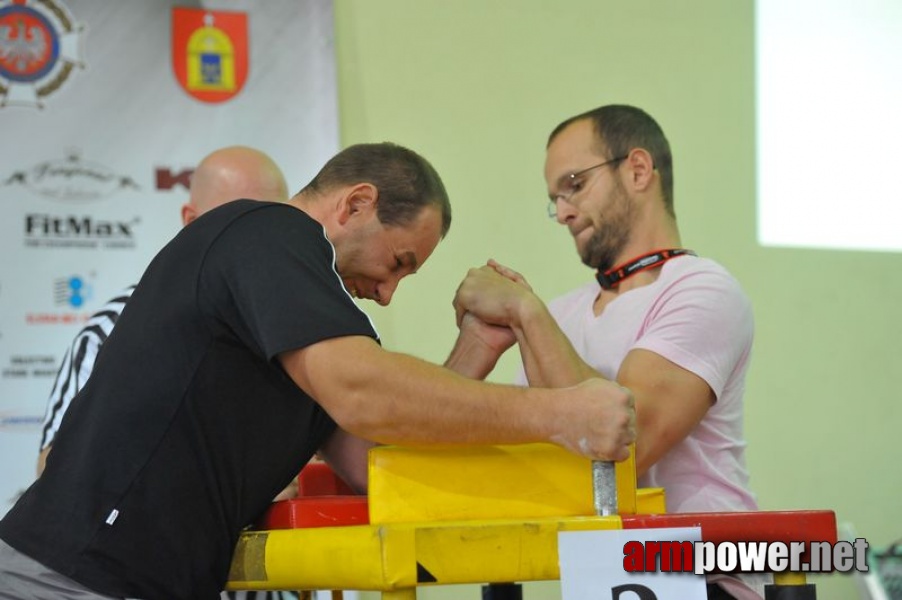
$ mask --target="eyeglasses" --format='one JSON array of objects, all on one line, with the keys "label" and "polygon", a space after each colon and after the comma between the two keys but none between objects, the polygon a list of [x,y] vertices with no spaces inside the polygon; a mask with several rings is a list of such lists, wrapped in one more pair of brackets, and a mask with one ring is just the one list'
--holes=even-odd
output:
[{"label": "eyeglasses", "polygon": [[584,175],[590,171],[625,160],[629,156],[620,156],[570,174],[565,175],[560,178],[558,182],[558,192],[550,197],[547,207],[547,213],[550,218],[556,218],[557,214],[557,201],[562,200],[573,206],[572,200],[573,196],[582,190],[584,185]]}]

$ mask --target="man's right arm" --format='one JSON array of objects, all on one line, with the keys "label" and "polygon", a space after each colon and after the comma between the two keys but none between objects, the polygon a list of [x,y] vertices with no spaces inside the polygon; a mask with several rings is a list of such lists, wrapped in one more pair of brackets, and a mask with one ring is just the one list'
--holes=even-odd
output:
[{"label": "man's right arm", "polygon": [[517,342],[530,386],[551,387],[568,387],[590,378],[603,377],[579,356],[544,304],[526,283],[520,275],[490,260],[489,265],[470,270],[458,289],[454,301],[459,323],[470,313],[486,324],[510,329]]},{"label": "man's right arm", "polygon": [[[519,283],[510,269],[491,264],[487,267],[472,269],[458,290],[455,305],[457,312],[468,311],[489,322],[510,327],[516,336],[530,385],[567,386],[591,377],[602,377],[577,352],[542,301],[530,290]],[[641,477],[647,470],[693,430],[716,400],[714,390],[700,375],[654,351],[640,347],[632,348],[621,363],[615,380],[632,390],[638,406],[638,424],[642,434],[636,445],[637,474]],[[677,323],[681,334],[679,345],[691,348],[711,346],[711,342],[690,344],[690,340],[709,340],[711,336],[736,340],[725,345],[734,353],[741,348],[748,317],[743,295],[735,293],[730,285],[724,284],[722,276],[695,277],[693,286],[683,285],[678,292],[693,301],[673,304],[679,312]],[[731,354],[723,351],[720,361],[729,369]],[[659,327],[664,327],[668,319],[659,318]]]},{"label": "man's right arm", "polygon": [[521,388],[474,381],[439,366],[405,355],[386,351],[370,338],[359,336],[331,338],[278,356],[283,367],[296,384],[317,401],[344,430],[358,437],[379,443],[409,445],[505,444],[536,442],[556,443],[575,453],[594,459],[623,461],[628,455],[628,445],[635,440],[635,415],[631,393],[616,384],[596,379],[566,389]]}]

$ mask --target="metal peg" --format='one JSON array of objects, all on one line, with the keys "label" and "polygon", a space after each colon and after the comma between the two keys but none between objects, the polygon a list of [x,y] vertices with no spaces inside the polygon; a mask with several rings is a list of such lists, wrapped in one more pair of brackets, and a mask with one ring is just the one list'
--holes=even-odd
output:
[{"label": "metal peg", "polygon": [[592,461],[593,491],[594,508],[597,515],[606,516],[617,514],[617,496],[615,463],[607,461]]}]

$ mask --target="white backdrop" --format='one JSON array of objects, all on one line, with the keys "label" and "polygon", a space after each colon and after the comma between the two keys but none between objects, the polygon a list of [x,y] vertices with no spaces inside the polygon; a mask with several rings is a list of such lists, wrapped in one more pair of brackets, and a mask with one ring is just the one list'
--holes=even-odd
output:
[{"label": "white backdrop", "polygon": [[[868,173],[894,173],[899,165],[898,141],[902,135],[902,25],[902,4],[897,0],[793,0],[755,0],[756,69],[758,240],[764,246],[902,252],[902,193],[897,185],[889,185],[880,177],[861,176]],[[806,166],[822,169],[822,177],[800,175],[800,156]]]},{"label": "white backdrop", "polygon": [[34,477],[41,422],[58,364],[82,321],[124,287],[136,282],[149,260],[180,228],[179,207],[187,200],[187,174],[209,152],[224,145],[247,144],[269,153],[282,167],[292,193],[300,189],[339,147],[331,0],[219,0],[204,2],[77,0],[0,0],[0,283],[0,516]]}]

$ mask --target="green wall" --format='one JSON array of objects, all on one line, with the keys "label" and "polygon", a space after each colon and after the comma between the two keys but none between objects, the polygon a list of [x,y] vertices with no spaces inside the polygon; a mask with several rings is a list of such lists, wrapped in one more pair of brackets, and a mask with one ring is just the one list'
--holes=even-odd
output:
[{"label": "green wall", "polygon": [[[675,153],[676,203],[684,244],[725,264],[739,278],[754,303],[757,333],[746,398],[748,453],[753,486],[764,509],[829,508],[876,546],[884,546],[902,534],[894,513],[902,479],[895,436],[902,430],[893,374],[899,362],[902,327],[896,313],[902,297],[902,281],[890,275],[902,266],[902,255],[766,248],[756,243],[755,174],[754,7],[752,0],[635,0],[631,2],[512,0],[335,0],[336,40],[343,144],[390,140],[422,152],[442,174],[454,205],[453,229],[423,270],[403,283],[389,308],[367,306],[387,347],[442,362],[456,335],[450,301],[465,270],[493,257],[523,272],[541,295],[548,299],[585,281],[592,273],[579,263],[567,232],[544,215],[543,146],[549,131],[564,118],[605,103],[630,103],[644,108],[660,121]],[[821,600],[837,600],[855,597],[851,577],[834,575],[817,580]],[[808,164],[800,150],[798,177],[829,177],[849,148],[838,147],[836,165]],[[479,598],[478,588],[425,588],[421,598]],[[519,357],[510,352],[491,379],[503,382],[511,380]],[[555,597],[552,584],[529,584],[526,598]],[[843,127],[841,116],[824,127]]]}]

